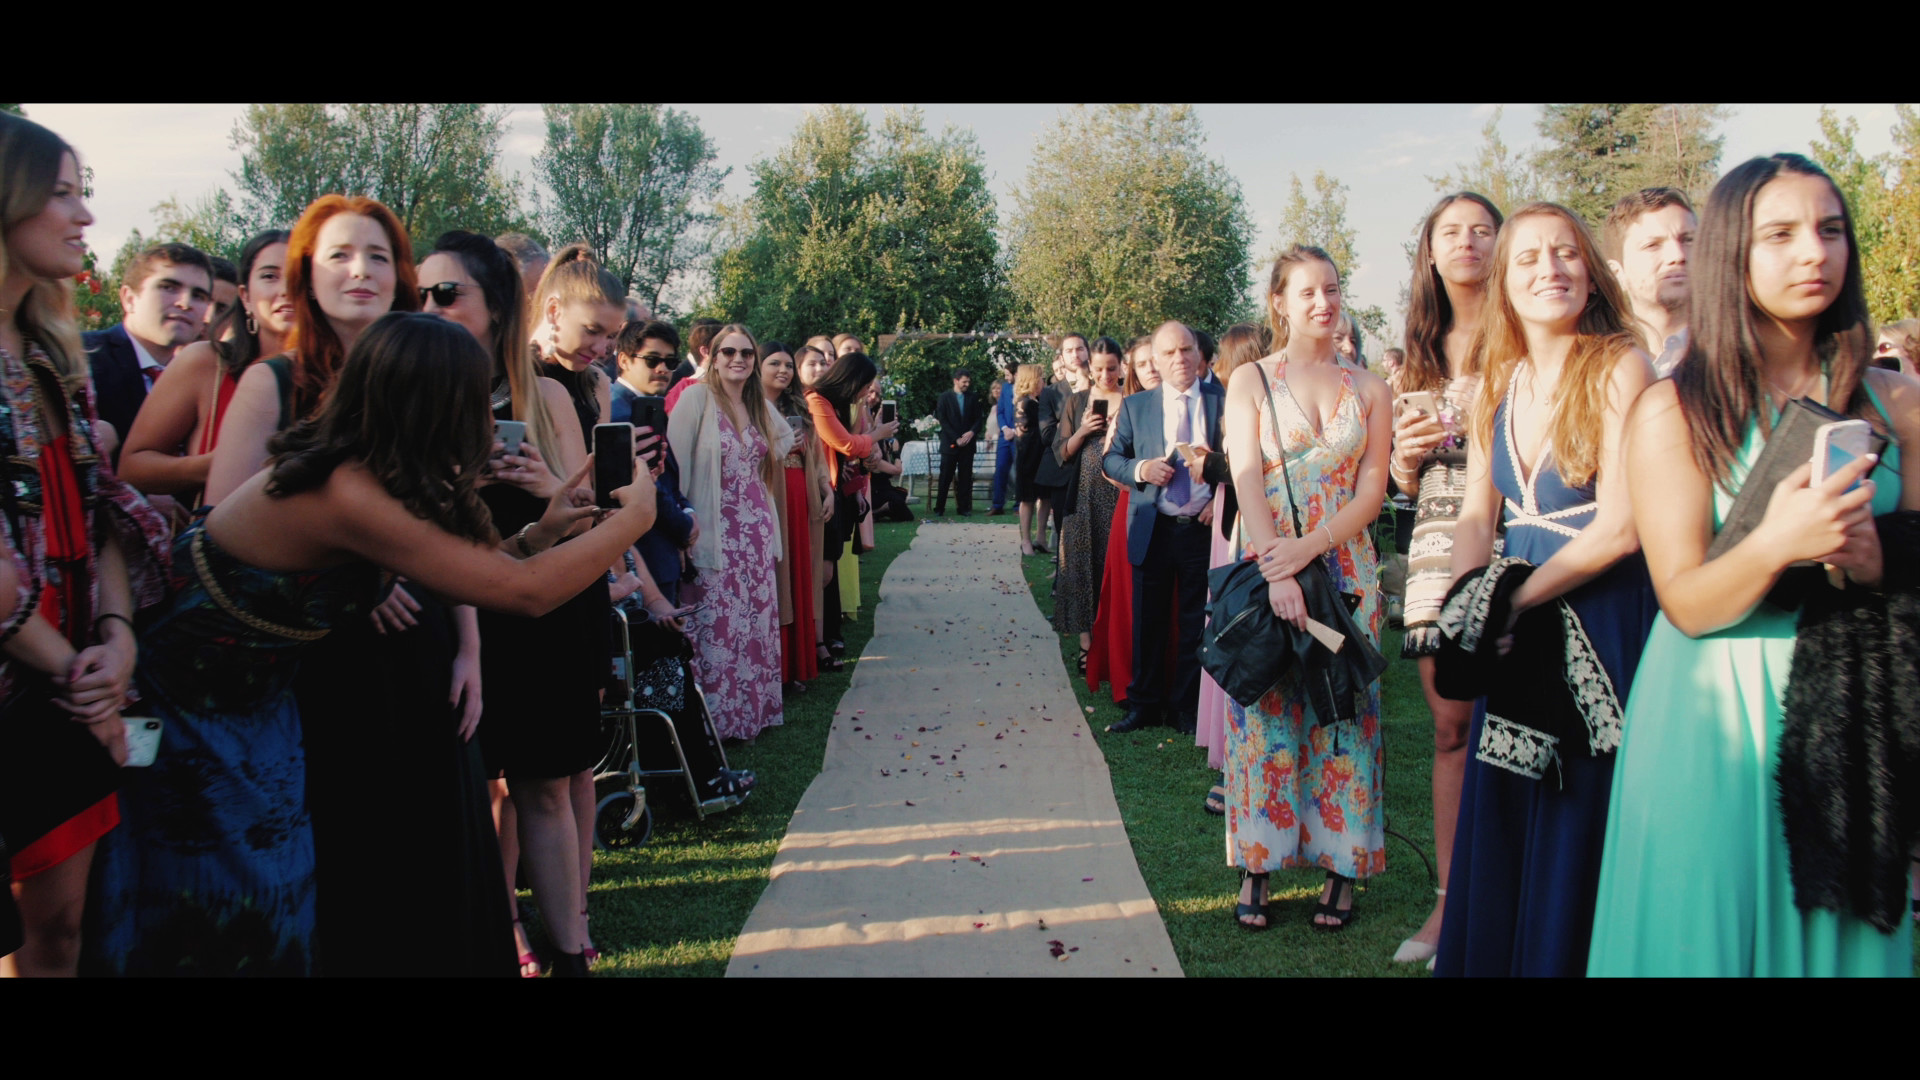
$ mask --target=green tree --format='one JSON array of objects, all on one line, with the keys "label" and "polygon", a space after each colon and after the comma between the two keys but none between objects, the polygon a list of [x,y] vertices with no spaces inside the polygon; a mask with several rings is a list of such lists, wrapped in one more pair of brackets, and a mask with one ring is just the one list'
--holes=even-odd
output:
[{"label": "green tree", "polygon": [[1810,156],[1826,170],[1847,202],[1853,222],[1870,312],[1875,322],[1882,324],[1913,316],[1920,306],[1920,112],[1905,104],[1896,105],[1897,120],[1892,129],[1894,151],[1870,157],[1857,148],[1858,121],[1852,117],[1842,118],[1824,106],[1819,117],[1822,138],[1811,141]]},{"label": "green tree", "polygon": [[1298,174],[1292,175],[1289,198],[1283,210],[1279,230],[1279,241],[1269,256],[1269,262],[1295,243],[1320,247],[1331,255],[1340,271],[1346,312],[1368,337],[1377,339],[1385,331],[1387,315],[1379,305],[1359,305],[1354,297],[1345,294],[1347,285],[1360,268],[1356,232],[1347,220],[1347,185],[1318,170],[1312,180],[1315,197],[1310,201]]},{"label": "green tree", "polygon": [[151,208],[156,222],[152,239],[154,243],[174,242],[187,243],[211,255],[236,260],[252,233],[245,218],[224,189],[217,189],[185,205],[176,194]]},{"label": "green tree", "polygon": [[750,324],[758,334],[795,343],[817,333],[853,332],[872,345],[879,333],[896,331],[965,332],[994,328],[1004,316],[1004,286],[995,231],[997,220],[981,151],[972,134],[949,129],[937,137],[927,134],[920,110],[888,111],[876,136],[861,112],[836,104],[807,115],[787,147],[752,166],[755,190],[745,202],[722,208],[725,247],[715,261],[711,313]]},{"label": "green tree", "polygon": [[1204,150],[1205,136],[1195,111],[1188,105],[1077,105],[1040,137],[1024,183],[1014,190],[1016,210],[1010,225],[1010,278],[1018,325],[1048,332],[1075,331],[1124,339],[1172,318],[1217,331],[1245,313],[1253,230],[1238,181]]},{"label": "green tree", "polygon": [[230,132],[230,144],[242,153],[241,170],[233,176],[244,196],[246,228],[288,227],[311,201],[326,193],[369,195],[386,205],[402,221],[416,249],[425,249],[441,232],[458,227],[490,234],[521,226],[517,179],[504,179],[497,166],[499,143],[504,133],[505,108],[474,104],[308,104],[252,104]]},{"label": "green tree", "polygon": [[1724,137],[1714,133],[1715,126],[1732,113],[1725,106],[1634,103],[1568,103],[1542,105],[1538,127],[1547,144],[1534,156],[1534,167],[1551,194],[1597,228],[1620,197],[1647,186],[1675,186],[1702,200],[1716,178]]},{"label": "green tree", "polygon": [[536,170],[553,194],[550,203],[535,197],[538,219],[548,235],[566,242],[584,241],[628,288],[635,288],[659,311],[660,293],[670,280],[693,269],[709,250],[711,227],[718,218],[702,208],[716,197],[729,170],[713,166],[718,151],[691,115],[657,104],[546,104],[546,146],[534,160]]},{"label": "green tree", "polygon": [[1473,160],[1460,164],[1442,176],[1428,178],[1438,192],[1470,191],[1485,196],[1505,215],[1517,207],[1544,197],[1541,180],[1523,152],[1509,150],[1499,132],[1504,106],[1497,108],[1482,130],[1482,142]]},{"label": "green tree", "polygon": [[13,103],[8,103],[4,104],[0,104],[0,112],[5,112],[24,117],[26,114],[21,104]]}]

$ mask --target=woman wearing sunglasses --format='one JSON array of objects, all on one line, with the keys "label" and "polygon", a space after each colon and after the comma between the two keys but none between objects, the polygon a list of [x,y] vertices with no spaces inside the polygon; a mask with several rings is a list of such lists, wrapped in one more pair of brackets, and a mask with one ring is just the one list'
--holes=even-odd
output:
[{"label": "woman wearing sunglasses", "polygon": [[779,609],[775,565],[783,550],[773,486],[786,483],[778,471],[794,440],[786,422],[769,410],[760,381],[757,343],[745,326],[731,323],[713,336],[707,373],[683,393],[669,419],[669,442],[680,456],[683,482],[692,504],[707,515],[708,525],[691,547],[699,580],[684,587],[688,602],[703,605],[689,619],[699,678],[716,730],[725,739],[751,740],[767,727],[783,723]]}]

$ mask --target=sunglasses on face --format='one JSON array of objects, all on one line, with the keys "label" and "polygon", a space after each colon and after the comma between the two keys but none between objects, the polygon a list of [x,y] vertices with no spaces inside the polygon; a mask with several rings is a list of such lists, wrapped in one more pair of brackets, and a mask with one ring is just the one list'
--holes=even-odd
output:
[{"label": "sunglasses on face", "polygon": [[450,307],[463,292],[464,285],[454,282],[441,282],[436,284],[420,286],[417,291],[423,304],[430,299],[437,305],[443,307]]},{"label": "sunglasses on face", "polygon": [[647,353],[641,353],[633,358],[641,362],[648,368],[652,369],[671,365],[675,363],[675,356]]},{"label": "sunglasses on face", "polygon": [[756,350],[750,347],[745,348],[723,347],[717,350],[720,356],[729,359],[733,359],[737,356],[747,360],[752,360],[756,358]]}]

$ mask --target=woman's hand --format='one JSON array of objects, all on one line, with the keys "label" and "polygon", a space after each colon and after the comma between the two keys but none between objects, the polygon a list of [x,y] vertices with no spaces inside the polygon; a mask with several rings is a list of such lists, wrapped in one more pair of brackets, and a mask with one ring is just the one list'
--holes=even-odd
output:
[{"label": "woman's hand", "polygon": [[645,608],[651,620],[658,625],[686,634],[686,628],[683,615],[692,608],[683,609],[677,608],[663,595],[657,594],[645,601]]},{"label": "woman's hand", "polygon": [[1402,476],[1417,474],[1419,466],[1427,453],[1445,441],[1449,434],[1437,417],[1409,408],[1404,410],[1395,421],[1391,469]]},{"label": "woman's hand", "polygon": [[[539,498],[550,501],[562,490],[561,481],[552,471],[532,441],[523,439],[518,455],[503,455],[493,459],[492,475],[496,482],[505,483],[525,490]],[[496,441],[495,449],[503,449],[504,444]]]},{"label": "woman's hand", "polygon": [[1300,630],[1306,630],[1307,614],[1303,593],[1295,578],[1288,577],[1277,580],[1268,579],[1268,597],[1271,609],[1276,616],[1290,623]]},{"label": "woman's hand", "polygon": [[1104,431],[1107,423],[1105,416],[1089,407],[1085,412],[1082,422],[1075,433],[1077,437],[1083,440],[1094,433]]},{"label": "woman's hand", "polygon": [[[1877,460],[1877,455],[1867,455],[1844,466],[1820,484],[1810,486],[1811,464],[1802,465],[1777,485],[1756,534],[1764,534],[1765,550],[1772,552],[1781,568],[1799,560],[1820,560],[1838,565],[1835,555],[1847,560],[1858,559],[1860,552],[1840,555],[1855,527],[1872,524],[1870,503],[1874,493],[1874,483],[1863,478]],[[1857,482],[1859,486],[1851,491],[1847,490]]]},{"label": "woman's hand", "polygon": [[[635,439],[636,459],[656,481],[664,471],[665,464],[664,441],[664,434],[655,433],[650,426],[641,425],[635,428]],[[657,454],[651,453],[657,445],[662,451]]]},{"label": "woman's hand", "polygon": [[868,433],[877,441],[884,441],[892,438],[899,428],[900,421],[896,419],[879,425]]},{"label": "woman's hand", "polygon": [[[621,508],[643,507],[651,514],[657,510],[657,487],[651,475],[642,474],[636,477],[634,481],[628,485],[615,490],[612,494]],[[588,490],[588,499],[592,499],[592,491]],[[592,463],[589,457],[589,468]]]},{"label": "woman's hand", "polygon": [[377,632],[381,634],[402,632],[417,625],[417,621],[413,616],[421,611],[421,606],[404,586],[404,579],[396,579],[387,597],[371,611],[370,618]]},{"label": "woman's hand", "polygon": [[599,508],[595,507],[591,488],[580,486],[590,474],[593,464],[593,456],[589,455],[579,470],[550,497],[548,505],[541,518],[529,529],[530,543],[537,551],[551,545],[570,532],[578,521],[594,517]]},{"label": "woman's hand", "polygon": [[124,719],[117,708],[101,719],[89,723],[89,731],[108,752],[116,767],[124,767],[127,763],[129,756]]},{"label": "woman's hand", "polygon": [[1869,517],[1848,529],[1846,543],[1825,560],[1828,565],[1845,571],[1849,579],[1868,588],[1879,588],[1884,574],[1884,558],[1875,521]]},{"label": "woman's hand", "polygon": [[1262,576],[1271,583],[1292,578],[1311,561],[1325,552],[1325,545],[1316,539],[1320,534],[1318,529],[1314,535],[1301,539],[1278,537],[1259,555]]},{"label": "woman's hand", "polygon": [[60,692],[54,702],[70,713],[75,720],[92,724],[117,715],[126,699],[137,654],[129,642],[132,632],[124,631],[113,643],[91,646],[78,652],[70,662],[65,676],[55,676],[51,681]]},{"label": "woman's hand", "polygon": [[483,710],[481,672],[478,654],[470,655],[464,650],[456,653],[453,663],[449,704],[460,711],[457,732],[462,742],[470,741],[477,729]]},{"label": "woman's hand", "polygon": [[617,603],[626,598],[641,588],[643,583],[636,572],[622,570],[609,585],[611,603]]}]

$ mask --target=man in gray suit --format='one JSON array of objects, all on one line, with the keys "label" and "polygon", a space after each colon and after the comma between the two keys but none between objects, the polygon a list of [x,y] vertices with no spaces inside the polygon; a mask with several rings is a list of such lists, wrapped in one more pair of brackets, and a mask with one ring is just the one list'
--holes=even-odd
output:
[{"label": "man in gray suit", "polygon": [[[1197,708],[1200,640],[1204,619],[1211,548],[1212,490],[1178,454],[1179,442],[1198,448],[1218,447],[1225,393],[1217,384],[1198,381],[1202,363],[1194,332],[1180,322],[1167,322],[1153,334],[1153,359],[1162,381],[1158,388],[1131,395],[1123,401],[1111,445],[1102,462],[1106,475],[1129,487],[1128,556],[1133,569],[1133,679],[1127,690],[1128,714],[1110,730],[1125,733],[1169,719],[1177,731],[1192,732]],[[1176,654],[1169,672],[1162,637],[1176,599],[1178,613]]]}]

